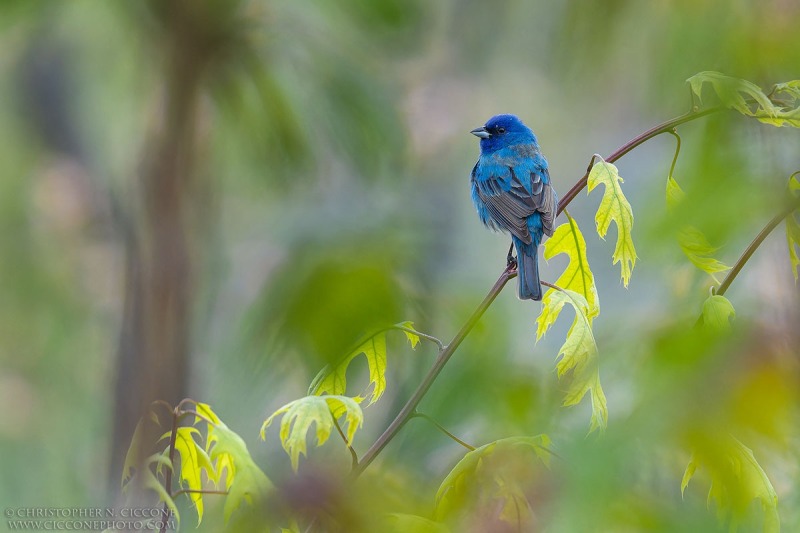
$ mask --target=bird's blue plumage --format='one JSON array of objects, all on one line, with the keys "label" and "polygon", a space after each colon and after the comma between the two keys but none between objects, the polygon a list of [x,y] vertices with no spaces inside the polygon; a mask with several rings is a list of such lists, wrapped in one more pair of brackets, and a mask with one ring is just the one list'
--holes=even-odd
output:
[{"label": "bird's blue plumage", "polygon": [[472,198],[481,221],[490,228],[510,233],[517,255],[519,279],[519,298],[541,300],[542,293],[538,272],[538,247],[544,235],[552,235],[558,206],[557,196],[551,185],[547,161],[541,153],[535,134],[516,115],[496,115],[483,126],[470,132],[480,138],[481,154],[471,174]]}]

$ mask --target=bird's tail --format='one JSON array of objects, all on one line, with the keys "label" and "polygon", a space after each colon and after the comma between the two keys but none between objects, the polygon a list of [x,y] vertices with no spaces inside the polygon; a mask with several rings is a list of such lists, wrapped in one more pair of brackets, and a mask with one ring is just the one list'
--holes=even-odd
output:
[{"label": "bird's tail", "polygon": [[517,254],[519,285],[519,298],[538,301],[542,299],[542,290],[539,277],[538,266],[538,243],[525,244],[514,238],[514,243],[516,246]]}]

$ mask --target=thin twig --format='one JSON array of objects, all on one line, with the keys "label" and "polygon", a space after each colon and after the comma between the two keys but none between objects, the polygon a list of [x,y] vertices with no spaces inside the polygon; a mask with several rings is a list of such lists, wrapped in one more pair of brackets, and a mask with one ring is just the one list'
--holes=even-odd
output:
[{"label": "thin twig", "polygon": [[676,148],[670,168],[669,177],[674,179],[674,171],[679,155],[681,148],[681,138],[678,134],[675,127],[667,132],[674,136],[676,140]]},{"label": "thin twig", "polygon": [[760,245],[782,220],[788,216],[794,211],[800,207],[800,201],[795,201],[777,215],[770,220],[767,224],[759,233],[745,250],[729,272],[715,293],[721,296],[725,293],[749,259]]},{"label": "thin twig", "polygon": [[509,280],[516,276],[516,271],[507,268],[500,276],[485,298],[452,340],[439,354],[434,364],[414,393],[384,432],[369,449],[362,458],[357,468],[353,471],[352,475],[355,479],[366,469],[383,449],[408,421],[427,392],[449,359],[498,295]]},{"label": "thin twig", "polygon": [[442,341],[435,337],[424,333],[422,333],[413,329],[398,325],[394,325],[387,329],[394,329],[406,332],[412,334],[429,341],[437,345],[440,351],[444,350],[444,345]]},{"label": "thin twig", "polygon": [[434,419],[428,415],[425,414],[418,411],[416,411],[412,414],[411,418],[422,418],[428,421],[436,427],[440,431],[446,435],[459,444],[473,452],[476,448],[462,440],[446,429]]},{"label": "thin twig", "polygon": [[[641,134],[625,144],[606,158],[604,160],[609,163],[614,162],[635,148],[653,137],[672,130],[682,124],[725,109],[722,107],[713,107],[703,110],[693,110],[685,114],[667,121],[652,128]],[[587,170],[583,177],[560,199],[558,213],[559,215],[564,209],[577,195],[586,185],[588,179],[589,171]]]}]

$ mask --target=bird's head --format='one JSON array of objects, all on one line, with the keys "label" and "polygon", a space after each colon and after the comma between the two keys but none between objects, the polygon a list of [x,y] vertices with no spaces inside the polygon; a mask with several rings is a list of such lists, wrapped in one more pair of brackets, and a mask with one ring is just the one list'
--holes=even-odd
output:
[{"label": "bird's head", "polygon": [[480,146],[483,153],[492,152],[513,145],[520,144],[537,143],[535,135],[517,116],[510,114],[501,114],[495,116],[488,120],[484,126],[475,129],[469,132],[480,138]]}]

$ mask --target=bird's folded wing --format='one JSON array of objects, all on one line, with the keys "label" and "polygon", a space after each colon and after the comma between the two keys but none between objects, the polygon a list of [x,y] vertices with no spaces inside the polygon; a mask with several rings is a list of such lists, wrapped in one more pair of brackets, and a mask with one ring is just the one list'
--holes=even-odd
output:
[{"label": "bird's folded wing", "polygon": [[531,189],[530,191],[525,187],[512,167],[507,167],[504,175],[498,175],[499,172],[493,173],[488,179],[474,180],[479,197],[484,203],[496,226],[509,232],[524,242],[531,243],[531,237],[526,219],[535,212],[541,212],[545,234],[552,235],[557,200],[550,184],[546,168],[537,172],[521,169],[529,172]]}]

